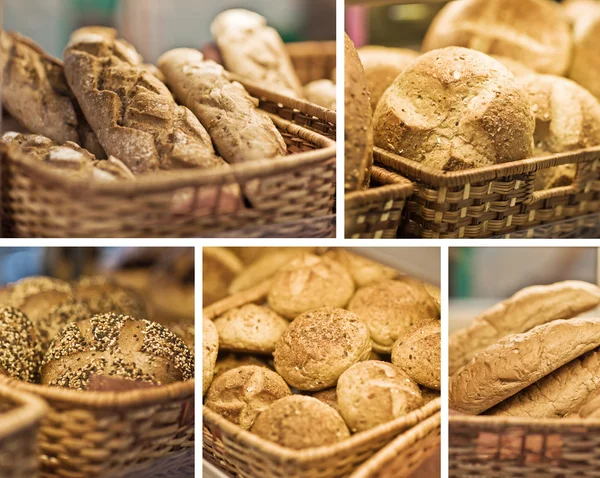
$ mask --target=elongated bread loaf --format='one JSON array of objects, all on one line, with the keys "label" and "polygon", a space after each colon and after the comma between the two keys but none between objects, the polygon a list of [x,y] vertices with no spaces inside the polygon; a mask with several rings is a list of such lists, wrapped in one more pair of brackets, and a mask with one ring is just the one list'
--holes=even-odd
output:
[{"label": "elongated bread loaf", "polygon": [[569,362],[600,345],[600,318],[578,318],[569,320],[557,320],[537,327],[525,333],[507,336],[482,351],[450,378],[449,385],[449,401],[451,409],[468,414],[479,414],[517,393]]},{"label": "elongated bread loaf", "polygon": [[70,141],[76,143],[85,148],[99,158],[106,157],[104,151],[82,113],[65,79],[61,61],[45,53],[42,48],[30,39],[14,32],[3,32],[1,34],[1,49],[3,80],[2,102],[7,111],[30,132],[43,135],[60,144]]},{"label": "elongated bread loaf", "polygon": [[65,74],[68,82],[76,96],[88,121],[106,152],[124,161],[135,174],[160,169],[227,167],[227,163],[215,154],[210,137],[194,115],[185,107],[177,105],[168,89],[163,83],[140,67],[131,64],[129,47],[124,54],[122,44],[101,35],[81,35],[65,49]]},{"label": "elongated bread loaf", "polygon": [[283,42],[276,30],[268,26],[265,18],[258,14],[244,9],[233,9],[220,13],[211,24],[211,33],[218,46],[226,68],[233,73],[282,94],[300,98],[304,97],[302,87]]},{"label": "elongated bread loaf", "polygon": [[219,154],[230,164],[272,158],[286,155],[287,149],[285,142],[272,121],[266,114],[257,109],[256,101],[249,95],[241,84],[229,80],[223,67],[212,61],[204,61],[202,53],[194,49],[181,48],[166,52],[158,59],[158,65],[167,79],[167,83],[180,103],[188,107],[198,118],[209,133]]},{"label": "elongated bread loaf", "polygon": [[485,414],[500,416],[516,416],[534,418],[561,418],[567,415],[577,413],[590,397],[600,390],[600,350],[596,349],[575,359],[533,384],[492,408]]},{"label": "elongated bread loaf", "polygon": [[468,362],[480,351],[508,335],[526,332],[534,327],[554,320],[571,318],[600,305],[600,288],[592,284],[580,281],[566,281],[548,285],[527,287],[516,293],[511,297],[486,310],[476,317],[469,326],[449,336],[449,370],[450,376]]}]

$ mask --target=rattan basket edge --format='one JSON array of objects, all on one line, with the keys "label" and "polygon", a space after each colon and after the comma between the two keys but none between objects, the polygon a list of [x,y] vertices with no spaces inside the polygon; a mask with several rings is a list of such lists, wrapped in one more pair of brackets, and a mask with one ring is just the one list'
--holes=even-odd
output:
[{"label": "rattan basket edge", "polygon": [[15,407],[7,412],[0,414],[0,420],[2,424],[0,431],[0,440],[4,440],[11,435],[20,430],[31,427],[41,420],[48,410],[46,403],[41,399],[34,395],[13,387],[8,384],[3,384],[0,390],[0,397],[7,398],[15,403]]}]

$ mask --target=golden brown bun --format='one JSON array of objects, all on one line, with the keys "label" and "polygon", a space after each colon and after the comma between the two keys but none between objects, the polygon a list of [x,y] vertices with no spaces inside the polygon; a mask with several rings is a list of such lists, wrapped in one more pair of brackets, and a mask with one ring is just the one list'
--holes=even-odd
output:
[{"label": "golden brown bun", "polygon": [[340,414],[337,397],[337,391],[335,387],[331,388],[314,393],[311,396],[330,406],[335,409]]},{"label": "golden brown bun", "polygon": [[459,46],[478,50],[484,53],[510,57],[542,73],[561,75],[565,74],[570,62],[571,42],[569,21],[561,11],[558,5],[546,0],[464,0],[448,3],[437,15],[429,28],[422,45],[423,52],[450,46]]},{"label": "golden brown bun", "polygon": [[600,85],[598,81],[600,74],[600,53],[598,47],[600,43],[600,8],[590,12],[576,20],[573,26],[573,59],[567,76],[592,93],[596,98],[600,99]]},{"label": "golden brown bun", "polygon": [[243,366],[250,365],[262,366],[265,367],[270,368],[264,357],[260,357],[246,354],[224,353],[218,356],[215,366],[214,377],[216,377],[229,370]]},{"label": "golden brown bun", "polygon": [[134,291],[118,285],[116,281],[106,276],[91,276],[80,279],[75,286],[75,294],[78,299],[88,305],[92,314],[102,314],[111,312],[120,315],[126,315],[134,317],[138,319],[144,319],[148,317],[145,301],[141,295]]},{"label": "golden brown bun", "polygon": [[42,346],[38,331],[31,321],[21,312],[15,308],[0,306],[0,341],[2,345],[0,349],[0,374],[7,375],[22,381],[35,383],[38,379],[38,372],[42,357]]},{"label": "golden brown bun", "polygon": [[340,416],[333,408],[312,397],[295,395],[278,400],[267,408],[256,420],[250,431],[265,439],[274,442],[282,446],[298,450],[312,447],[316,447],[334,444],[350,436],[349,430]]},{"label": "golden brown bun", "polygon": [[225,298],[228,294],[228,288],[234,277],[242,270],[243,266],[238,257],[230,251],[221,247],[204,247],[203,250],[203,307],[206,307],[219,300]]},{"label": "golden brown bun", "polygon": [[274,372],[264,367],[250,365],[236,368],[225,372],[215,378],[207,394],[205,404],[209,408],[244,429],[250,429],[256,418],[260,414],[272,403],[286,396],[291,395],[291,391],[283,379]]},{"label": "golden brown bun", "polygon": [[334,82],[328,79],[320,79],[311,82],[304,86],[304,93],[307,101],[314,103],[323,107],[335,111],[336,109],[336,86]]},{"label": "golden brown bun", "polygon": [[280,269],[274,277],[273,283],[268,295],[268,302],[271,308],[286,318],[293,319],[304,312],[323,307],[343,307],[347,304],[353,293],[355,288],[352,278],[343,266],[328,258],[306,253],[296,258]]},{"label": "golden brown bun", "polygon": [[531,156],[533,149],[534,118],[531,113],[527,96],[517,83],[515,77],[498,62],[486,55],[473,50],[456,47],[449,47],[426,53],[415,60],[394,82],[386,91],[378,104],[374,117],[374,137],[375,145],[435,169],[449,171],[474,168],[523,159]]},{"label": "golden brown bun", "polygon": [[209,388],[215,374],[215,366],[218,354],[219,346],[219,339],[217,330],[213,322],[209,319],[203,318],[203,330],[202,334],[203,350],[202,363],[203,369],[202,386],[204,395]]},{"label": "golden brown bun", "polygon": [[435,319],[426,319],[416,324],[405,337],[398,338],[392,349],[391,360],[394,365],[402,370],[413,380],[420,385],[440,391],[441,359],[441,332],[440,321]]},{"label": "golden brown bun", "polygon": [[401,370],[389,363],[376,361],[367,361],[354,365],[342,374],[337,385],[338,404],[343,418],[352,432],[364,431],[407,414],[423,405],[423,400],[418,386]]},{"label": "golden brown bun", "polygon": [[302,314],[293,321],[280,338],[274,353],[275,368],[288,384],[300,390],[317,391],[326,389],[335,385],[340,375],[352,365],[369,357],[371,346],[367,327],[356,315],[343,309],[322,308]]},{"label": "golden brown bun", "polygon": [[499,62],[511,73],[516,77],[524,76],[535,73],[534,71],[518,61],[511,58],[499,55],[489,55],[493,58]]},{"label": "golden brown bun", "polygon": [[402,277],[397,279],[374,284],[361,288],[357,291],[348,304],[348,309],[356,314],[368,326],[374,348],[376,352],[389,354],[395,341],[406,334],[413,324],[422,319],[437,317],[437,305],[425,289],[422,282],[408,277]]},{"label": "golden brown bun", "polygon": [[339,248],[332,248],[323,255],[339,263],[349,272],[357,287],[362,287],[374,283],[392,279],[399,275],[398,271],[349,251]]}]

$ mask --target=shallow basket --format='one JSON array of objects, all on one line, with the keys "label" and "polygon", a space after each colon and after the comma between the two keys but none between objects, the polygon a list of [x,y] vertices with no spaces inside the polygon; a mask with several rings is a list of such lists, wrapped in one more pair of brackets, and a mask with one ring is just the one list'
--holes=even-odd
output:
[{"label": "shallow basket", "polygon": [[572,418],[539,420],[513,417],[451,416],[449,420],[449,476],[458,478],[469,477],[506,477],[523,478],[572,477],[600,477],[600,419],[576,419]]},{"label": "shallow basket", "polygon": [[[374,148],[375,160],[386,168],[399,173],[414,182],[414,192],[407,200],[400,235],[404,237],[437,238],[485,238],[501,235],[514,234],[519,237],[522,231],[600,212],[600,146],[589,149],[491,166],[456,172],[443,172],[423,165],[379,148]],[[542,191],[533,191],[537,171],[564,164],[577,164],[577,172],[573,184]],[[572,229],[564,232],[559,228],[546,230],[546,237],[570,237]]]},{"label": "shallow basket", "polygon": [[26,393],[4,385],[0,385],[0,477],[5,478],[32,478],[36,476],[39,470],[38,461],[38,442],[37,437],[41,419],[47,413],[47,408],[43,401],[33,395]]},{"label": "shallow basket", "polygon": [[403,209],[407,198],[411,195],[413,187],[411,182],[395,173],[373,165],[371,172],[371,186],[368,190],[349,193],[345,194],[345,238],[395,238],[401,221]]},{"label": "shallow basket", "polygon": [[194,464],[193,456],[194,440],[194,380],[132,391],[114,392],[81,392],[21,382],[1,375],[0,384],[36,395],[47,402],[49,410],[42,422],[39,435],[40,478],[84,478],[101,477],[122,478],[132,474],[149,478],[186,478],[193,476]]},{"label": "shallow basket", "polygon": [[398,437],[379,451],[355,470],[348,478],[403,478],[408,477],[422,465],[432,454],[440,444],[440,430],[441,414],[438,412]]}]

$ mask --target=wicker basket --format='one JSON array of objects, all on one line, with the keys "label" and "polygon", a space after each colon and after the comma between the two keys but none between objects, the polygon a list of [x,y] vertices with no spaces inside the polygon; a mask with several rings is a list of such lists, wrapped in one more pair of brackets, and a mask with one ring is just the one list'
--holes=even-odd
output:
[{"label": "wicker basket", "polygon": [[[534,158],[476,169],[454,172],[445,172],[433,169],[379,148],[375,148],[375,161],[415,182],[413,194],[407,200],[400,235],[407,237],[436,238],[484,238],[515,233],[535,227],[549,225],[565,220],[600,212],[600,146],[584,150],[545,157]],[[534,191],[536,171],[564,164],[577,164],[577,173],[573,184],[544,191]],[[559,230],[550,230],[554,237],[563,237]]]},{"label": "wicker basket", "polygon": [[345,238],[395,238],[401,221],[403,209],[407,198],[411,195],[413,188],[412,183],[403,177],[379,167],[373,166],[371,174],[371,188],[365,191],[361,191],[345,194]]},{"label": "wicker basket", "polygon": [[[144,477],[186,478],[193,475],[193,456],[190,451],[194,446],[194,380],[127,392],[82,392],[25,383],[0,375],[0,383],[11,388],[32,393],[45,400],[49,406],[49,410],[41,425],[39,437],[41,478],[63,478],[122,477],[134,471],[151,469],[151,473],[142,473]],[[184,463],[171,464],[170,470],[164,469],[174,458],[185,459]]]},{"label": "wicker basket", "polygon": [[438,412],[395,439],[358,468],[349,478],[402,478],[410,476],[432,453],[440,444],[440,430],[441,414]]},{"label": "wicker basket", "polygon": [[39,470],[38,457],[37,438],[40,422],[47,411],[47,407],[42,400],[30,394],[15,390],[11,387],[0,385],[0,477],[5,478],[31,478],[36,476]]},{"label": "wicker basket", "polygon": [[471,477],[505,477],[526,478],[569,477],[600,477],[600,419],[553,419],[541,420],[511,417],[451,416],[449,420],[449,476],[458,478]]}]

